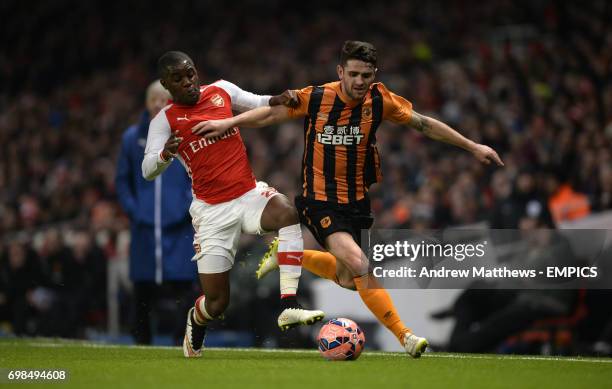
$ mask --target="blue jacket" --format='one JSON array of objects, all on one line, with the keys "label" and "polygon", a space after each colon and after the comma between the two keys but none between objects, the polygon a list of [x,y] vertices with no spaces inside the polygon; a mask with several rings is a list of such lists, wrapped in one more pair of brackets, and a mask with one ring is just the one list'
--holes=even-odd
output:
[{"label": "blue jacket", "polygon": [[116,184],[117,196],[131,223],[130,276],[133,281],[155,281],[159,283],[165,280],[194,280],[197,273],[196,264],[190,260],[194,256],[193,242],[193,229],[189,212],[192,199],[191,181],[182,165],[177,161],[173,162],[164,173],[151,182],[145,180],[142,176],[141,164],[143,159],[150,119],[149,114],[145,110],[138,124],[130,126],[124,133],[117,165]]}]

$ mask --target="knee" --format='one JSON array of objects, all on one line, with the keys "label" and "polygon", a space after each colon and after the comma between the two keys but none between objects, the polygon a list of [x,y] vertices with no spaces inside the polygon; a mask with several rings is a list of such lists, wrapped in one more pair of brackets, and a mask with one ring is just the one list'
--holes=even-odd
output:
[{"label": "knee", "polygon": [[[368,269],[367,261],[358,246],[354,246],[346,249],[344,258],[343,259],[344,265],[350,270],[352,277],[354,277],[366,273]],[[351,283],[352,279],[351,277]]]},{"label": "knee", "polygon": [[281,228],[297,224],[299,224],[299,219],[297,211],[292,205],[285,202],[282,202],[278,209],[276,220],[277,218],[276,224]]},{"label": "knee", "polygon": [[343,288],[350,290],[356,291],[357,289],[353,277],[338,277],[338,284]]},{"label": "knee", "polygon": [[364,268],[362,260],[360,253],[351,253],[340,259],[341,265],[337,267],[337,281],[340,286],[346,289],[353,290],[357,290],[355,282],[355,277],[363,273],[363,268]]},{"label": "knee", "polygon": [[227,308],[229,304],[229,295],[215,295],[213,296],[207,296],[205,304],[206,304],[206,311],[211,317],[216,318],[220,316],[224,313]]},{"label": "knee", "polygon": [[262,228],[267,231],[278,230],[281,228],[293,225],[299,224],[299,217],[296,209],[285,196],[275,196],[269,201],[262,214],[260,223]]}]

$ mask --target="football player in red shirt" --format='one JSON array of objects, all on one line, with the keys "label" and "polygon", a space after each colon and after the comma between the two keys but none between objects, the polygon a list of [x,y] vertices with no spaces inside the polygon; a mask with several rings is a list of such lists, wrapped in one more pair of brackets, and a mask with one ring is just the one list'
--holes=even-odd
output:
[{"label": "football player in red shirt", "polygon": [[197,123],[208,120],[230,118],[233,110],[243,112],[257,107],[290,103],[288,95],[262,96],[244,91],[230,82],[220,80],[208,85],[200,85],[197,69],[189,56],[182,52],[170,51],[161,56],[158,62],[160,81],[172,96],[172,100],[151,122],[142,166],[144,178],[151,180],[160,175],[175,158],[184,165],[192,179],[193,200],[190,210],[195,231],[194,242],[196,253],[192,260],[197,261],[199,277],[203,293],[188,314],[183,350],[186,357],[200,357],[208,322],[221,316],[229,304],[230,291],[229,272],[233,265],[241,232],[260,234],[270,231],[278,231],[280,241],[279,252],[281,303],[284,308],[278,318],[278,325],[282,330],[303,324],[311,324],[324,318],[323,312],[302,309],[295,299],[301,268],[303,243],[297,211],[287,198],[263,182],[256,181],[249,163],[239,129],[235,127],[219,137],[207,138],[192,133],[191,128]]}]

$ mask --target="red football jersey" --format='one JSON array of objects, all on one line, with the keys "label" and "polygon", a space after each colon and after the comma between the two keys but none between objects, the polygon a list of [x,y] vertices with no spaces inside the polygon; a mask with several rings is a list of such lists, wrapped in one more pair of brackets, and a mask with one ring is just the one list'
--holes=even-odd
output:
[{"label": "red football jersey", "polygon": [[[165,169],[159,155],[171,133],[177,131],[182,139],[178,149],[178,156],[192,178],[193,196],[210,204],[215,204],[235,199],[255,187],[256,181],[248,160],[245,147],[238,128],[231,129],[223,136],[212,139],[206,139],[200,135],[194,135],[191,130],[197,123],[207,120],[228,118],[233,116],[232,109],[243,111],[267,104],[269,96],[260,96],[245,92],[229,82],[222,80],[200,88],[200,98],[194,106],[186,106],[173,103],[163,109],[151,122],[143,166],[143,174],[146,169],[147,155],[152,155],[161,171],[155,171],[144,176],[154,177]],[[149,171],[153,168],[151,163]]]}]

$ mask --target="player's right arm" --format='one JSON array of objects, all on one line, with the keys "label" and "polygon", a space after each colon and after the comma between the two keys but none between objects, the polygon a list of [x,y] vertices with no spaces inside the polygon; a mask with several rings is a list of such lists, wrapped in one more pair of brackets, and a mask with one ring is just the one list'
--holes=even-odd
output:
[{"label": "player's right arm", "polygon": [[198,135],[204,135],[206,139],[222,135],[229,129],[235,127],[240,127],[259,128],[283,122],[290,119],[289,112],[289,108],[281,105],[272,107],[260,107],[230,118],[200,122],[192,128],[192,132]]},{"label": "player's right arm", "polygon": [[143,177],[147,180],[153,180],[164,171],[170,164],[178,151],[178,147],[182,138],[178,138],[178,132],[172,133],[164,110],[161,110],[150,123],[144,157],[142,164],[142,171]]},{"label": "player's right arm", "polygon": [[286,105],[264,106],[240,114],[234,117],[218,120],[214,120],[201,122],[192,128],[192,132],[198,135],[202,135],[207,138],[211,138],[222,135],[230,128],[239,127],[258,128],[280,123],[294,118],[303,117],[307,115],[312,87],[308,87],[300,90],[292,90],[286,91],[283,95]]}]

